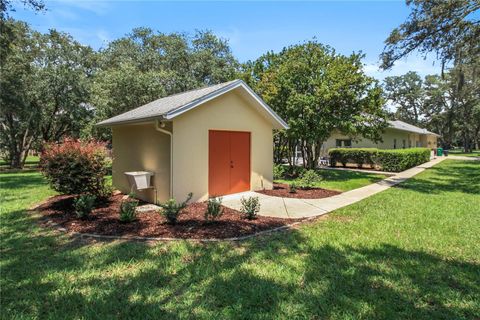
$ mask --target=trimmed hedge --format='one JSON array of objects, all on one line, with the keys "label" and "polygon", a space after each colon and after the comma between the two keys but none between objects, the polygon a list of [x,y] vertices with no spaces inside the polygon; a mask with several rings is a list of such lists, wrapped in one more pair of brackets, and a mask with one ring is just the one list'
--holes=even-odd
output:
[{"label": "trimmed hedge", "polygon": [[340,162],[344,167],[348,163],[354,163],[361,167],[365,164],[369,164],[371,166],[377,165],[381,170],[391,172],[399,172],[421,164],[430,161],[430,149],[426,148],[393,149],[383,150],[385,149],[369,148],[334,148],[329,150],[329,153],[331,166],[335,166]]},{"label": "trimmed hedge", "polygon": [[429,161],[430,159],[430,149],[426,148],[411,148],[409,149],[381,150],[378,151],[377,158],[377,162],[383,171],[394,172],[399,172],[416,166]]},{"label": "trimmed hedge", "polygon": [[329,150],[330,162],[332,166],[336,166],[337,163],[341,163],[345,167],[347,163],[354,163],[361,167],[365,164],[372,166],[376,164],[376,157],[379,149],[373,148],[334,148]]}]

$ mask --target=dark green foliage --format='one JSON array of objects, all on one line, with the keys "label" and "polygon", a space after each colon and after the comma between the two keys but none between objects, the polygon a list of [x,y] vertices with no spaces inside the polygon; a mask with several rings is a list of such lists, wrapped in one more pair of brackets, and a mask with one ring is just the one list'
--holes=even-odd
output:
[{"label": "dark green foliage", "polygon": [[399,172],[421,164],[430,161],[430,149],[426,148],[412,148],[410,149],[388,150],[378,150],[377,158],[377,162],[383,171],[394,172]]},{"label": "dark green foliage", "polygon": [[356,163],[360,168],[365,164],[372,166],[376,163],[376,156],[379,149],[373,148],[333,148],[329,150],[330,162],[331,166],[336,167],[337,163],[341,163],[345,167],[347,163]]},{"label": "dark green foliage", "polygon": [[248,220],[251,220],[256,219],[258,213],[260,209],[259,197],[250,197],[246,198],[242,197],[241,202],[242,206],[240,210],[245,216]]},{"label": "dark green foliage", "polygon": [[213,197],[208,199],[207,204],[207,208],[205,212],[205,218],[207,222],[213,221],[222,216],[223,215],[222,198],[220,197]]},{"label": "dark green foliage", "polygon": [[178,217],[182,209],[183,210],[187,205],[187,204],[191,199],[193,195],[193,193],[189,193],[187,196],[186,200],[183,202],[179,203],[174,199],[173,198],[168,200],[164,203],[159,204],[159,205],[162,209],[160,213],[166,218],[169,224],[176,224],[177,222]]},{"label": "dark green foliage", "polygon": [[297,186],[295,182],[291,182],[289,185],[289,193],[296,193],[297,191]]},{"label": "dark green foliage", "polygon": [[318,182],[322,180],[322,178],[315,170],[311,169],[304,172],[302,174],[299,181],[301,189],[302,188],[312,188],[315,186],[316,182]]},{"label": "dark green foliage", "polygon": [[387,150],[372,148],[334,148],[329,150],[330,160],[332,166],[336,166],[337,163],[341,163],[345,166],[348,163],[355,163],[359,165],[359,167],[366,163],[370,164],[372,166],[377,165],[384,171],[395,172],[399,172],[429,161],[430,157],[430,149],[426,148],[393,149]]},{"label": "dark green foliage", "polygon": [[120,221],[125,222],[130,222],[136,219],[136,209],[138,205],[139,201],[134,198],[134,195],[129,195],[128,199],[123,200],[120,206]]},{"label": "dark green foliage", "polygon": [[100,197],[108,197],[108,192],[105,183],[104,177],[107,173],[108,159],[105,144],[93,141],[85,142],[68,140],[63,143],[47,145],[41,156],[41,169],[53,189],[61,193],[68,194],[77,194],[88,193]]},{"label": "dark green foliage", "polygon": [[78,218],[84,218],[88,216],[92,210],[93,210],[96,199],[96,195],[87,194],[83,194],[74,199],[74,204],[75,212]]},{"label": "dark green foliage", "polygon": [[275,164],[273,168],[273,178],[276,179],[281,179],[285,177],[285,174],[287,170],[287,168],[285,165],[281,164]]}]

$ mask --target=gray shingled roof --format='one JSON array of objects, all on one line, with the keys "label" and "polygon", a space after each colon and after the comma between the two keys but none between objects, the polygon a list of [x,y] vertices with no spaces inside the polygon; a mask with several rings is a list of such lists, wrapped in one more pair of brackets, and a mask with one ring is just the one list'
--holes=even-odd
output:
[{"label": "gray shingled roof", "polygon": [[390,124],[391,128],[393,128],[399,130],[411,132],[419,134],[429,134],[438,135],[423,128],[420,128],[415,126],[399,120],[394,120],[396,121],[388,121]]},{"label": "gray shingled roof", "polygon": [[99,126],[131,122],[150,119],[163,116],[177,109],[189,104],[198,102],[213,93],[216,93],[220,90],[229,88],[229,87],[237,85],[242,80],[235,80],[223,83],[189,91],[173,95],[158,99],[147,104],[98,123]]}]

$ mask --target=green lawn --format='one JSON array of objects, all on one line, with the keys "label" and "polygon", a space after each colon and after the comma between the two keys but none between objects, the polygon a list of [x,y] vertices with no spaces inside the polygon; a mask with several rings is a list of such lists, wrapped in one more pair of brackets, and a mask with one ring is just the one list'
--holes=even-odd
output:
[{"label": "green lawn", "polygon": [[[383,175],[365,172],[352,171],[340,170],[318,169],[317,171],[323,178],[323,180],[315,184],[315,186],[327,189],[341,191],[346,191],[354,189],[365,186],[386,178],[385,174]],[[275,182],[281,183],[285,183],[289,184],[293,181],[296,181],[298,186],[298,180],[286,180],[280,179]]]},{"label": "green lawn", "polygon": [[1,174],[1,261],[1,319],[91,319],[168,319],[189,318],[212,319],[226,318],[249,319],[480,319],[480,162],[446,160],[439,165],[398,186],[330,214],[327,219],[305,224],[294,230],[239,243],[215,243],[205,244],[181,242],[151,244],[124,242],[84,242],[40,228],[26,208],[52,194],[38,173]]},{"label": "green lawn", "polygon": [[477,157],[480,157],[480,150],[473,150],[472,153],[465,153],[461,150],[451,150],[450,149],[449,154],[457,156]]}]

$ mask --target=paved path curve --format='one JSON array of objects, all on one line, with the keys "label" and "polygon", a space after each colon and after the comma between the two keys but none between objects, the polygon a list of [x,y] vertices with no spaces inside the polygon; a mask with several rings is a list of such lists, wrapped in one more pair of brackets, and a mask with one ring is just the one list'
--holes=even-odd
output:
[{"label": "paved path curve", "polygon": [[255,196],[259,198],[260,202],[260,210],[259,215],[265,216],[285,218],[303,218],[319,216],[354,203],[364,199],[398,184],[435,165],[448,158],[446,157],[438,157],[430,161],[419,166],[404,171],[373,184],[339,194],[339,195],[321,199],[302,199],[275,197],[262,194],[250,191],[232,195],[224,196],[222,204],[233,209],[239,210],[241,206],[240,199],[243,197]]}]

